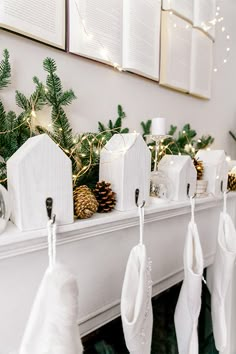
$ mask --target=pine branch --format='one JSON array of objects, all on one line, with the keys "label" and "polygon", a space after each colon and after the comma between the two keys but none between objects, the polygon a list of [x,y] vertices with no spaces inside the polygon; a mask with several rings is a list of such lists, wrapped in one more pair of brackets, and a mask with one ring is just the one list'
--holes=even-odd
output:
[{"label": "pine branch", "polygon": [[98,131],[102,133],[103,132],[106,130],[105,125],[104,127],[104,123],[103,125],[99,120],[98,125]]},{"label": "pine branch", "polygon": [[73,138],[72,129],[64,111],[61,107],[59,109],[55,107],[53,107],[52,112],[52,123],[54,136],[56,137],[59,144],[62,148],[66,149],[70,149],[73,145]]},{"label": "pine branch", "polygon": [[43,63],[44,70],[48,73],[46,80],[46,87],[45,98],[47,102],[52,108],[52,112],[51,116],[52,120],[53,132],[54,136],[56,137],[59,144],[63,149],[69,150],[73,145],[73,138],[72,129],[69,122],[65,112],[62,106],[66,106],[70,104],[76,97],[72,90],[65,91],[63,92],[62,84],[60,79],[56,73],[57,68],[55,60],[50,58],[46,58]]},{"label": "pine branch", "polygon": [[3,52],[3,58],[0,63],[0,90],[5,87],[6,87],[10,84],[11,72],[11,68],[9,60],[9,53],[7,49],[6,48]]},{"label": "pine branch", "polygon": [[175,126],[171,125],[169,130],[168,135],[169,135],[173,136],[176,132],[177,130],[177,126]]},{"label": "pine branch", "polygon": [[142,121],[141,124],[141,126],[143,130],[143,137],[145,140],[145,135],[150,135],[151,133],[151,127],[152,121],[150,120],[145,121],[147,122]]},{"label": "pine branch", "polygon": [[15,98],[17,106],[21,108],[26,111],[28,111],[30,108],[30,103],[24,94],[23,94],[17,90],[16,89],[16,93]]},{"label": "pine branch", "polygon": [[229,133],[234,140],[236,141],[236,135],[231,131],[229,131]]},{"label": "pine branch", "polygon": [[126,116],[126,115],[121,105],[118,105],[117,109],[118,115],[118,116],[114,123],[113,123],[111,119],[108,122],[107,128],[103,123],[102,124],[99,120],[98,125],[98,130],[100,133],[104,133],[108,131],[111,133],[111,136],[118,133],[120,134],[129,132],[129,129],[127,128],[122,128],[123,120]]}]

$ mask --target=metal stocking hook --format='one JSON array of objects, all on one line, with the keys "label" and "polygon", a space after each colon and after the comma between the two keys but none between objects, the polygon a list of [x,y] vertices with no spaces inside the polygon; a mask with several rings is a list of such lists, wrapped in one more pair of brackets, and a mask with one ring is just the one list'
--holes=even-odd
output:
[{"label": "metal stocking hook", "polygon": [[51,197],[49,197],[47,198],[45,204],[46,202],[46,204],[47,215],[50,221],[51,219],[53,224],[54,224],[56,219],[56,215],[54,213],[52,216],[53,200]]},{"label": "metal stocking hook", "polygon": [[220,189],[221,187],[221,192],[224,193],[224,191],[227,195],[230,191],[229,189],[224,190],[226,191],[223,190],[224,182],[225,181],[221,180]]},{"label": "metal stocking hook", "polygon": [[138,203],[139,195],[139,191],[140,193],[139,189],[136,189],[135,192],[135,203],[138,208],[141,207],[139,208],[143,208],[145,204],[145,201],[143,201],[142,205],[139,206]]},{"label": "metal stocking hook", "polygon": [[196,193],[195,192],[193,196],[191,196],[189,195],[190,187],[190,183],[188,183],[187,186],[187,195],[190,199],[191,197],[194,198],[196,197]]}]

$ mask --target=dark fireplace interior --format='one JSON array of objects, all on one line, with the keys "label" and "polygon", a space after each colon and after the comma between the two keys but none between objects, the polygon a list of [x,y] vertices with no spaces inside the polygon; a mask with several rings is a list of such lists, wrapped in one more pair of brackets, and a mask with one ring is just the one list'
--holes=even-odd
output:
[{"label": "dark fireplace interior", "polygon": [[[153,326],[152,349],[151,354],[178,354],[178,351],[174,325],[174,312],[181,286],[181,282],[166,291],[153,298],[153,311],[154,319]],[[126,348],[122,328],[121,319],[120,317],[83,338],[83,343],[85,351],[84,354],[130,354]],[[199,342],[199,354],[214,354],[218,353],[215,347],[212,329],[210,302],[210,294],[205,284],[203,282],[202,299],[202,305],[199,320],[198,332]]]}]

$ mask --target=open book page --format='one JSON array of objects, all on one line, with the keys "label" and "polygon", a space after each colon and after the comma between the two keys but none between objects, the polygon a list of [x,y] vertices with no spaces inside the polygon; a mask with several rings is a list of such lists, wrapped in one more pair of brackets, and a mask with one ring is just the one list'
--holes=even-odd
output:
[{"label": "open book page", "polygon": [[76,54],[81,55],[109,64],[118,63],[121,67],[122,53],[122,18],[123,0],[69,0],[69,51]]},{"label": "open book page", "polygon": [[202,29],[206,32],[213,38],[215,38],[215,26],[214,22],[216,11],[216,0],[194,0],[194,26]]},{"label": "open book page", "polygon": [[174,88],[181,91],[189,92],[190,74],[191,44],[192,28],[188,22],[168,11],[162,11],[161,43],[161,54],[160,77],[160,84]]},{"label": "open book page", "polygon": [[39,0],[35,1],[29,0],[0,0],[0,27],[4,28],[51,45],[60,48],[65,49],[65,0]]},{"label": "open book page", "polygon": [[190,93],[204,98],[211,98],[211,91],[213,56],[213,41],[205,34],[201,30],[193,29],[192,36],[191,66],[190,85]]},{"label": "open book page", "polygon": [[[162,6],[163,10],[171,10],[173,11],[180,16],[188,20],[192,23],[193,23],[193,10],[194,12],[193,2],[194,0],[166,0],[162,0]],[[196,1],[198,1],[199,0],[195,0]]]},{"label": "open book page", "polygon": [[123,68],[130,71],[155,80],[159,80],[159,64],[160,42],[160,24],[161,4],[161,0],[124,0],[123,19]]}]

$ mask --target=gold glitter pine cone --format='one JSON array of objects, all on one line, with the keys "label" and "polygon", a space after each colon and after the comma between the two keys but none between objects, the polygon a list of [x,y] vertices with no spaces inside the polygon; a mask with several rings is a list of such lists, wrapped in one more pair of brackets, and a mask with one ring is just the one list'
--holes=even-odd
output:
[{"label": "gold glitter pine cone", "polygon": [[232,191],[236,191],[236,174],[234,173],[229,172],[228,175],[228,189]]},{"label": "gold glitter pine cone", "polygon": [[98,208],[98,212],[101,213],[105,213],[109,212],[113,210],[116,204],[116,194],[112,191],[110,183],[103,181],[98,181],[94,190],[94,193],[99,205]]},{"label": "gold glitter pine cone", "polygon": [[73,192],[74,202],[74,212],[75,216],[81,219],[83,219],[90,218],[93,214],[97,212],[98,207],[98,203],[93,193],[90,188],[85,185],[81,185],[83,186],[76,187]]},{"label": "gold glitter pine cone", "polygon": [[193,158],[193,163],[196,169],[197,173],[197,180],[201,180],[203,176],[204,170],[204,168],[203,161],[199,160],[195,158]]}]

